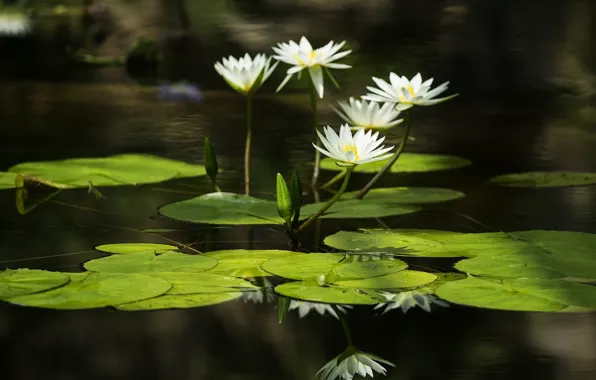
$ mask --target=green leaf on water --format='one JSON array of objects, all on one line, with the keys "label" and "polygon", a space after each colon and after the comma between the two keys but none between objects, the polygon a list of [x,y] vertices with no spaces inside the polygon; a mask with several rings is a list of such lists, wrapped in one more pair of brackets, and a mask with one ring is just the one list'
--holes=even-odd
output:
[{"label": "green leaf on water", "polygon": [[16,186],[16,182],[17,174],[15,173],[0,172],[0,189],[4,189],[15,188]]},{"label": "green leaf on water", "polygon": [[126,274],[122,273],[97,273],[85,272],[83,273],[70,273],[70,282],[65,286],[39,293],[9,298],[8,302],[19,305],[55,309],[66,309],[70,310],[96,308],[116,305],[159,296],[170,290],[171,284],[162,278],[135,273]]},{"label": "green leaf on water", "polygon": [[95,272],[116,273],[134,273],[157,272],[181,272],[196,273],[203,272],[216,266],[217,261],[204,255],[190,255],[177,252],[167,252],[157,256],[150,252],[140,252],[121,255],[114,255],[88,261],[84,265],[85,269]]},{"label": "green leaf on water", "polygon": [[108,186],[135,185],[160,182],[177,178],[201,176],[206,175],[206,169],[201,165],[191,164],[150,155],[136,154],[124,154],[114,156],[95,158],[80,158],[52,161],[22,163],[10,168],[10,172],[38,178],[45,181],[46,185],[63,188],[88,188],[90,180],[95,187]]},{"label": "green leaf on water", "polygon": [[241,296],[242,292],[230,292],[226,293],[206,293],[175,295],[165,295],[158,297],[135,302],[116,305],[116,308],[123,311],[133,311],[154,310],[198,307],[215,305],[233,300]]},{"label": "green leaf on water", "polygon": [[584,172],[551,171],[553,172],[536,172],[514,173],[501,175],[494,177],[489,180],[489,184],[512,187],[526,187],[530,188],[539,187],[561,187],[584,186],[596,184],[596,173]]},{"label": "green leaf on water", "polygon": [[[323,219],[376,218],[414,213],[421,210],[419,206],[391,204],[386,202],[378,202],[374,200],[367,200],[366,198],[362,200],[351,200],[339,201],[333,204],[321,217]],[[301,213],[307,216],[313,215],[326,203],[315,203],[306,205],[301,209]]]},{"label": "green leaf on water", "polygon": [[342,280],[367,278],[379,276],[403,270],[407,268],[407,264],[399,260],[389,260],[383,259],[374,261],[356,262],[343,262],[346,256],[336,254],[314,253],[304,255],[292,256],[276,259],[271,259],[262,264],[262,268],[268,272],[281,277],[297,280],[308,280],[324,282],[333,282]]},{"label": "green leaf on water", "polygon": [[218,265],[207,272],[211,273],[239,277],[258,277],[271,276],[271,274],[261,269],[261,266],[266,260],[284,257],[297,256],[304,256],[305,254],[298,252],[279,250],[240,250],[229,250],[215,251],[204,253],[204,256],[217,260]]},{"label": "green leaf on water", "polygon": [[461,254],[449,252],[442,242],[461,234],[456,232],[433,230],[420,230],[398,229],[391,230],[381,229],[364,229],[357,232],[341,231],[325,238],[324,243],[331,247],[347,251],[354,252],[380,253],[401,256],[446,257],[459,257]]},{"label": "green leaf on water", "polygon": [[596,287],[562,280],[528,279],[521,279],[497,281],[470,277],[464,280],[449,282],[439,287],[436,292],[437,296],[450,302],[463,305],[494,309],[521,311],[538,311],[551,312],[564,311],[569,306],[587,309],[596,310]]},{"label": "green leaf on water", "polygon": [[[397,162],[391,167],[390,172],[397,173],[428,172],[461,168],[471,165],[471,161],[457,156],[436,154],[408,153],[402,153]],[[359,165],[355,167],[354,172],[371,173],[376,173],[381,170],[390,159],[379,161],[371,163]],[[344,170],[336,165],[334,159],[326,158],[321,161],[321,168],[327,170],[339,171]]]},{"label": "green leaf on water", "polygon": [[235,277],[206,273],[169,272],[156,272],[154,273],[147,273],[147,275],[159,277],[164,279],[170,283],[173,287],[165,294],[170,295],[178,295],[204,293],[217,293],[238,291],[242,289],[260,289],[248,281]]},{"label": "green leaf on water", "polygon": [[[395,187],[393,188],[376,188],[369,191],[367,195],[363,198],[364,201],[381,203],[398,204],[429,204],[443,202],[457,199],[465,197],[464,193],[451,189],[424,187]],[[361,191],[348,192],[343,194],[340,199],[345,200],[354,198]]]},{"label": "green leaf on water", "polygon": [[0,272],[0,299],[5,299],[13,297],[36,293],[59,287],[64,285],[70,281],[70,276],[59,272],[53,272],[41,270],[19,269],[14,270],[8,269]]},{"label": "green leaf on water", "polygon": [[284,296],[307,301],[314,302],[337,304],[370,305],[377,303],[376,295],[376,291],[366,292],[357,289],[337,287],[326,287],[320,286],[315,282],[300,282],[287,282],[274,288],[276,292]]},{"label": "green leaf on water", "polygon": [[357,280],[339,281],[334,282],[334,284],[344,287],[350,288],[373,289],[387,289],[410,288],[417,287],[429,284],[437,280],[437,276],[431,273],[411,270],[404,270],[398,272],[371,278],[365,278]]},{"label": "green leaf on water", "polygon": [[124,254],[144,252],[151,252],[157,254],[162,254],[171,251],[177,251],[178,247],[171,245],[151,243],[121,243],[117,244],[107,244],[94,247],[97,250],[103,252],[119,254]]}]

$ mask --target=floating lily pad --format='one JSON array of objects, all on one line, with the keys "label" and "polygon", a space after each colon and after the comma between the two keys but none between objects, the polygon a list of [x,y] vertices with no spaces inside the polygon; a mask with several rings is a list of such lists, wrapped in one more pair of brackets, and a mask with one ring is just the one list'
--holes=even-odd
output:
[{"label": "floating lily pad", "polygon": [[[391,204],[384,202],[378,202],[373,199],[364,199],[362,200],[351,200],[339,201],[333,204],[320,218],[323,219],[374,218],[378,218],[390,216],[401,215],[413,213],[421,210],[419,206]],[[306,205],[301,208],[301,216],[309,216],[315,214],[325,203],[315,203]]]},{"label": "floating lily pad", "polygon": [[53,272],[41,270],[20,269],[12,270],[8,269],[0,272],[0,299],[5,299],[13,297],[36,293],[59,287],[69,282],[71,278],[67,275],[59,272]]},{"label": "floating lily pad", "polygon": [[490,179],[489,183],[496,185],[512,187],[561,187],[584,186],[596,184],[596,173],[584,172],[575,172],[554,171],[550,172],[537,172],[515,173],[500,175]]},{"label": "floating lily pad", "polygon": [[343,262],[345,256],[334,254],[312,253],[307,255],[292,256],[276,259],[269,260],[262,264],[262,268],[268,272],[281,277],[297,280],[316,280],[326,282],[333,282],[342,280],[366,278],[384,275],[390,273],[401,271],[407,268],[407,264],[399,260],[389,260],[383,259],[374,261],[358,262]]},{"label": "floating lily pad", "polygon": [[225,250],[223,251],[214,251],[203,254],[205,256],[217,260],[218,265],[208,272],[212,273],[240,277],[256,277],[271,276],[271,274],[261,269],[261,265],[267,260],[276,258],[300,255],[306,255],[298,252],[279,250]]},{"label": "floating lily pad", "polygon": [[15,182],[17,174],[14,173],[0,172],[0,189],[4,189],[15,188]]},{"label": "floating lily pad", "polygon": [[201,165],[191,164],[150,155],[134,154],[125,154],[107,157],[93,158],[79,158],[55,161],[50,161],[22,163],[10,168],[10,172],[22,174],[28,176],[40,178],[50,186],[71,188],[88,187],[90,181],[94,187],[105,186],[134,185],[159,182],[177,178],[201,176],[206,175],[206,169]]},{"label": "floating lily pad", "polygon": [[141,301],[117,305],[116,308],[123,311],[133,311],[152,310],[199,307],[218,304],[233,300],[241,296],[242,292],[230,292],[226,293],[203,293],[195,294],[173,295],[166,295]]},{"label": "floating lily pad", "polygon": [[[397,162],[391,167],[390,171],[394,173],[427,172],[461,168],[471,165],[471,161],[457,156],[436,154],[408,153],[402,153]],[[391,159],[379,161],[371,163],[359,165],[355,167],[354,172],[371,173],[378,173]],[[337,165],[334,159],[326,158],[321,161],[321,168],[326,170],[341,171],[345,169]]]},{"label": "floating lily pad", "polygon": [[239,288],[246,289],[257,289],[260,288],[247,281],[236,277],[226,276],[216,274],[202,273],[170,272],[157,272],[155,273],[146,273],[149,275],[159,277],[168,281],[173,286],[166,295],[178,295],[204,293],[218,293],[239,291]]},{"label": "floating lily pad", "polygon": [[6,301],[19,305],[55,309],[82,309],[97,308],[127,303],[159,296],[167,292],[171,287],[170,283],[162,278],[140,274],[106,273],[86,273],[69,273],[71,280],[67,285],[44,292],[10,298]]},{"label": "floating lily pad", "polygon": [[149,252],[157,254],[165,253],[170,251],[174,251],[178,250],[178,247],[170,245],[150,243],[122,243],[120,244],[110,244],[102,245],[95,247],[95,249],[102,252],[122,254],[145,252]]},{"label": "floating lily pad", "polygon": [[449,282],[439,287],[436,292],[439,297],[453,303],[484,308],[520,311],[543,311],[548,312],[563,311],[570,306],[596,310],[596,287],[562,280],[527,279],[505,280],[497,282],[472,277],[462,280]]},{"label": "floating lily pad", "polygon": [[442,242],[461,234],[454,232],[435,230],[419,230],[397,229],[393,230],[379,229],[364,229],[359,232],[353,232],[341,231],[325,238],[324,243],[329,246],[335,248],[353,252],[381,253],[402,256],[447,257],[459,257],[460,254],[448,252]]},{"label": "floating lily pad", "polygon": [[379,302],[374,298],[376,294],[373,290],[370,294],[357,289],[337,287],[324,287],[312,282],[289,282],[275,287],[276,292],[284,296],[312,302],[316,302],[338,304],[371,305]]},{"label": "floating lily pad", "polygon": [[[393,188],[375,188],[369,191],[363,199],[365,201],[371,201],[383,203],[398,204],[429,204],[443,202],[458,199],[466,195],[462,192],[450,189],[425,187],[395,187]],[[343,194],[339,199],[351,199],[358,195],[360,190],[349,192]]]},{"label": "floating lily pad", "polygon": [[196,273],[205,271],[214,267],[217,265],[217,261],[203,255],[189,255],[177,252],[169,252],[156,256],[150,252],[139,252],[122,255],[114,255],[88,261],[83,265],[87,270],[96,272],[115,273],[133,273],[156,272],[181,272]]},{"label": "floating lily pad", "polygon": [[437,280],[437,276],[431,273],[411,270],[404,270],[399,272],[398,272],[371,278],[365,278],[357,280],[339,281],[334,282],[334,284],[344,287],[352,288],[375,289],[387,289],[408,288],[417,287],[429,284]]},{"label": "floating lily pad", "polygon": [[272,201],[268,201],[244,195],[221,192],[217,192],[204,195],[184,201],[172,203],[164,206],[159,209],[160,214],[167,217],[178,220],[197,223],[215,224],[238,225],[281,224],[283,221],[277,213],[276,203]]}]

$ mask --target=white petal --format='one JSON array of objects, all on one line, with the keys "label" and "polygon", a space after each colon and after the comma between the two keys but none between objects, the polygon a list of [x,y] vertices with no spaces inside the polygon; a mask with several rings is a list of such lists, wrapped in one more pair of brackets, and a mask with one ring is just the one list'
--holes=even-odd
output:
[{"label": "white petal", "polygon": [[322,70],[320,66],[313,66],[308,68],[310,74],[311,80],[319,97],[323,99],[324,89],[324,85],[323,80],[324,82],[323,74]]}]

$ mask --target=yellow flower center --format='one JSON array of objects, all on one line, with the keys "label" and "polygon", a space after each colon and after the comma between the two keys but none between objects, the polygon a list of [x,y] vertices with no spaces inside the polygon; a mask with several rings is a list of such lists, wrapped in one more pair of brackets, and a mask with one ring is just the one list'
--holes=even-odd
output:
[{"label": "yellow flower center", "polygon": [[308,53],[307,60],[306,62],[301,59],[298,55],[294,55],[293,58],[297,61],[299,65],[303,66],[307,66],[311,65],[311,64],[318,54],[316,50],[313,50]]},{"label": "yellow flower center", "polygon": [[353,158],[348,158],[348,161],[351,162],[357,161],[361,158],[359,158],[358,150],[355,144],[346,144],[341,146],[342,151],[346,153],[350,153],[350,156]]},{"label": "yellow flower center", "polygon": [[[411,98],[413,98],[417,95],[416,94],[412,85],[410,84],[408,85],[403,87],[403,90],[405,90],[410,94]],[[409,102],[409,100],[403,95],[403,91],[400,91],[399,93],[399,97],[402,102]]]}]

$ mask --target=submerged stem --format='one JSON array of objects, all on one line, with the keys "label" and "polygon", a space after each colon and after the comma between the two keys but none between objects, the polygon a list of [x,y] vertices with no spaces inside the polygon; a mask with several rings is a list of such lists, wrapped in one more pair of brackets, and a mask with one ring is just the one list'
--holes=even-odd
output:
[{"label": "submerged stem", "polygon": [[249,196],[250,190],[250,154],[251,150],[252,130],[252,94],[247,94],[246,99],[246,109],[247,107],[246,115],[247,119],[246,121],[247,129],[245,146],[244,165],[245,194]]},{"label": "submerged stem", "polygon": [[384,174],[393,166],[398,159],[402,153],[405,147],[408,140],[411,127],[411,111],[407,111],[405,115],[405,128],[404,135],[400,144],[398,148],[390,160],[367,184],[359,193],[355,198],[362,199],[372,188],[375,184],[380,178]]},{"label": "submerged stem", "polygon": [[337,193],[320,209],[313,215],[302,224],[296,231],[296,234],[300,232],[319,218],[323,214],[339,199],[346,189],[352,172],[355,166],[355,165],[346,168],[344,180],[341,187]]},{"label": "submerged stem", "polygon": [[[316,144],[320,146],[320,140],[317,132],[318,130],[318,123],[317,96],[317,92],[315,87],[311,79],[310,83],[311,91],[310,97],[311,103],[311,109],[313,116],[313,131],[315,138]],[[318,180],[320,168],[320,152],[317,150],[315,151],[314,169],[311,184],[312,188],[316,186]]]},{"label": "submerged stem", "polygon": [[349,347],[353,347],[353,342],[350,330],[345,316],[338,307],[334,304],[330,304],[330,305],[337,315],[344,331],[346,337],[347,343]]}]

